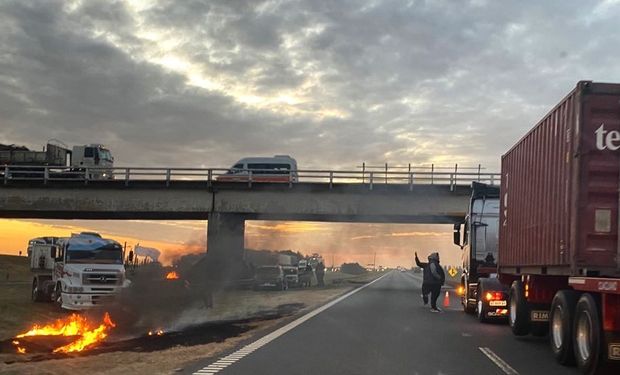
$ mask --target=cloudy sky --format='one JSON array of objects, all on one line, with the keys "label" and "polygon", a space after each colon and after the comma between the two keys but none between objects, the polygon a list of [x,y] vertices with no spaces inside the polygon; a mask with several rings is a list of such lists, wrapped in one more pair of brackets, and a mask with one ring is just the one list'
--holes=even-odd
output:
[{"label": "cloudy sky", "polygon": [[[0,2],[0,143],[15,143],[38,149],[52,137],[70,144],[103,143],[111,148],[118,166],[185,166],[226,167],[243,156],[289,154],[296,158],[300,168],[352,168],[363,162],[401,164],[480,164],[497,171],[500,156],[581,79],[620,83],[620,2],[616,1],[372,1],[261,1],[257,0],[157,1],[4,1]],[[353,247],[374,251],[362,243],[380,238],[386,249],[412,243],[451,249],[444,227],[297,224],[291,223],[257,223],[249,234],[264,235],[294,229],[300,239],[290,243],[309,251],[314,248],[307,231],[347,232]],[[204,223],[130,223],[136,240],[169,227],[157,240],[175,244],[196,240],[204,231]],[[111,234],[126,235],[119,230],[128,223],[74,222],[74,226],[103,227]],[[2,221],[0,236],[12,237],[6,231],[16,225],[35,226],[32,222]],[[415,232],[433,235],[389,236],[395,233]],[[48,226],[67,224],[38,222]],[[324,251],[337,245],[326,243]]]}]

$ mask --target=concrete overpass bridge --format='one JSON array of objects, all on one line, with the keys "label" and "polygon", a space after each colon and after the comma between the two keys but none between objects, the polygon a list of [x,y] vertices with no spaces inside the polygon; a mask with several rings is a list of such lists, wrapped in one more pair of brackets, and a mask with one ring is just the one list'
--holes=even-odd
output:
[{"label": "concrete overpass bridge", "polygon": [[499,174],[455,170],[450,172],[426,171],[347,171],[298,171],[298,179],[278,183],[258,182],[250,175],[245,181],[227,182],[221,180],[227,169],[116,168],[113,172],[114,180],[89,179],[91,173],[77,172],[73,175],[61,174],[51,167],[43,168],[32,174],[20,174],[7,166],[1,176],[0,193],[0,218],[85,219],[208,220],[207,246],[210,251],[243,252],[245,220],[267,220],[392,223],[455,223],[463,220],[467,210],[471,181],[499,183]]}]

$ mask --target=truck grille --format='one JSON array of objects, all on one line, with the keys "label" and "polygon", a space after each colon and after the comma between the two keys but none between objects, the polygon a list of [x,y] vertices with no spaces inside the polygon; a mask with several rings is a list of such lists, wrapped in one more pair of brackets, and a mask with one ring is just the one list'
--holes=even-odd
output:
[{"label": "truck grille", "polygon": [[83,275],[83,285],[118,285],[122,282],[120,273],[87,273]]}]

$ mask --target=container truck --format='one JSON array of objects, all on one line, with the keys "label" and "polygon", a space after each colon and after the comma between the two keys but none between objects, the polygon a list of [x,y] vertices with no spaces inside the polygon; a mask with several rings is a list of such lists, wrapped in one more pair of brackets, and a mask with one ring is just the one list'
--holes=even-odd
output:
[{"label": "container truck", "polygon": [[552,352],[558,362],[564,365],[576,364],[583,374],[620,374],[620,84],[595,83],[590,81],[582,81],[530,131],[502,157],[497,265],[494,277],[478,277],[477,300],[488,295],[508,301],[508,323],[516,336],[548,334]]},{"label": "container truck", "polygon": [[31,271],[33,272],[32,291],[32,300],[36,302],[53,302],[62,308],[72,310],[81,310],[91,308],[101,304],[118,294],[123,286],[127,286],[128,282],[125,278],[124,259],[123,249],[119,243],[113,240],[103,238],[96,233],[84,232],[66,238],[52,237],[41,237],[29,241],[28,251]]},{"label": "container truck", "polygon": [[0,144],[0,167],[0,173],[7,178],[44,178],[45,167],[52,167],[49,178],[83,177],[88,170],[88,179],[113,179],[113,158],[109,150],[101,144],[96,144],[73,146],[70,150],[67,146],[49,143],[40,151],[34,151],[22,146]]}]

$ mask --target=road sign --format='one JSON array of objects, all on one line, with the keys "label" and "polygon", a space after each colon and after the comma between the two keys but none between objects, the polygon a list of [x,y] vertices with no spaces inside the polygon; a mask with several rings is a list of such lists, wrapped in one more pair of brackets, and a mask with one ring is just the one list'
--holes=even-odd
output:
[{"label": "road sign", "polygon": [[450,267],[448,271],[448,272],[451,277],[455,277],[458,271],[454,267]]}]

